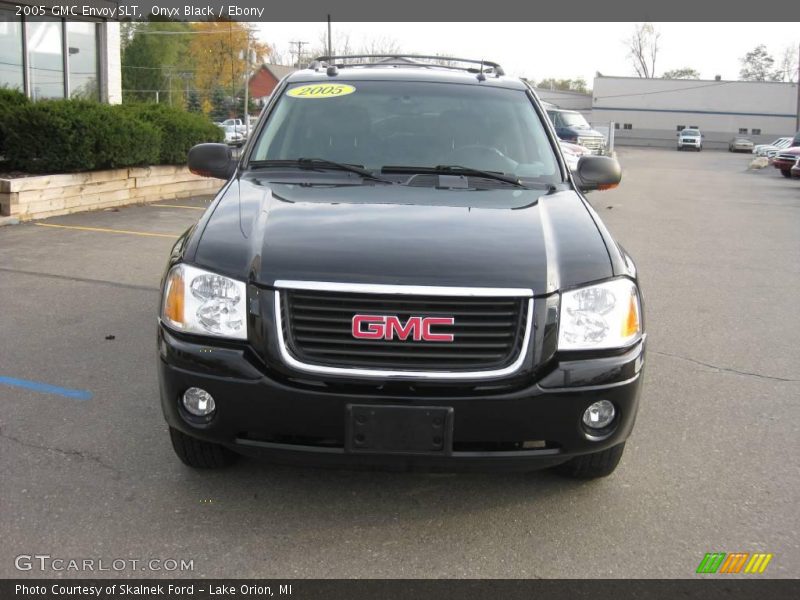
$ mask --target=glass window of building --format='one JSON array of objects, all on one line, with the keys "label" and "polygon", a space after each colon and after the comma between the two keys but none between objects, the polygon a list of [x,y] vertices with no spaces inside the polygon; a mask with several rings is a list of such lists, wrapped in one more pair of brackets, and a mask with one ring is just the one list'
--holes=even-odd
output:
[{"label": "glass window of building", "polygon": [[0,87],[5,87],[22,90],[24,86],[22,52],[22,30],[21,19],[11,10],[0,8]]},{"label": "glass window of building", "polygon": [[64,71],[62,33],[62,23],[51,21],[31,21],[26,22],[28,61],[29,85],[31,97],[35,100],[50,98],[64,98]]},{"label": "glass window of building", "polygon": [[99,96],[98,58],[97,43],[98,36],[97,32],[98,24],[90,22],[67,21],[66,26],[69,73],[69,97],[76,98],[98,100]]}]

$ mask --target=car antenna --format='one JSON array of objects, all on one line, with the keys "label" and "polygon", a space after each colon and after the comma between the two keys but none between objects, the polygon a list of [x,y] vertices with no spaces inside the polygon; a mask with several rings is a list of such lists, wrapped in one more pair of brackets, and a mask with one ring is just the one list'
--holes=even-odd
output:
[{"label": "car antenna", "polygon": [[486,77],[483,71],[484,67],[484,62],[485,61],[481,60],[480,65],[480,70],[478,75],[477,76],[478,81],[485,81]]}]

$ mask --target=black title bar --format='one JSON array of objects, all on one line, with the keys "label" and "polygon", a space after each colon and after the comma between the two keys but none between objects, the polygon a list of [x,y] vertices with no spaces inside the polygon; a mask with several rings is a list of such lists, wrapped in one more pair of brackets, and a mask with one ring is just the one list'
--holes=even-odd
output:
[{"label": "black title bar", "polygon": [[[451,22],[521,22],[589,21],[600,22],[676,21],[691,22],[737,22],[800,21],[800,2],[785,2],[772,6],[741,0],[723,2],[719,0],[672,0],[668,2],[648,2],[640,0],[571,0],[567,2],[544,0],[525,2],[518,0],[410,0],[395,2],[371,0],[304,0],[300,3],[281,0],[42,0],[22,0],[17,2],[0,0],[0,7],[22,16],[52,18],[99,18],[122,21],[141,21],[155,18],[180,21],[227,20],[270,22],[293,21],[322,22],[329,16],[336,22],[400,21]],[[0,19],[9,17],[0,12]]]}]

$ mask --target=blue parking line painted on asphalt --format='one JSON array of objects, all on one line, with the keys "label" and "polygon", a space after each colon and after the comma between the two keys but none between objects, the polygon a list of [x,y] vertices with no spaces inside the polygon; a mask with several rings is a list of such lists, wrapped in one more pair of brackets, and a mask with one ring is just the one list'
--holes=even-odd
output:
[{"label": "blue parking line painted on asphalt", "polygon": [[15,378],[4,376],[0,376],[0,384],[16,387],[28,389],[39,392],[59,395],[79,400],[88,400],[92,398],[92,393],[87,390],[82,390],[66,388],[35,381]]}]

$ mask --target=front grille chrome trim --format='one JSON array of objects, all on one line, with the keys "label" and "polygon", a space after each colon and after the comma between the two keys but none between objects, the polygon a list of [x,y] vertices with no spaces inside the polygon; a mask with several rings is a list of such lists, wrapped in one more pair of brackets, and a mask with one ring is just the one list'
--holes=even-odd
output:
[{"label": "front grille chrome trim", "polygon": [[275,288],[283,289],[372,294],[417,295],[463,297],[532,297],[534,292],[530,289],[520,288],[496,288],[400,285],[362,284],[331,282],[277,280],[273,283]]},{"label": "front grille chrome trim", "polygon": [[[481,380],[499,378],[514,374],[521,368],[527,355],[531,337],[533,314],[533,291],[529,289],[511,288],[472,288],[354,284],[299,281],[276,281],[274,295],[274,312],[277,343],[281,357],[286,365],[301,372],[319,375],[329,375],[347,377],[361,377],[374,379],[435,380]],[[519,355],[512,363],[500,369],[465,371],[429,371],[376,369],[352,367],[335,367],[303,362],[294,357],[289,350],[284,336],[281,300],[281,289],[384,294],[404,294],[459,297],[457,296],[486,297],[523,297],[528,298],[523,339]]]}]

